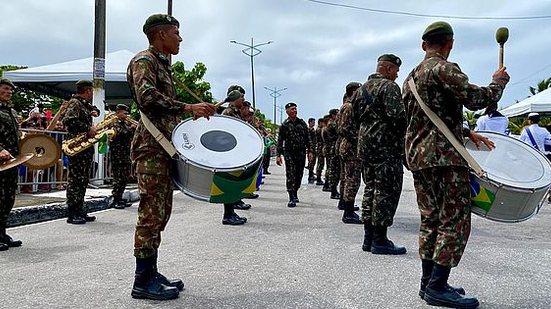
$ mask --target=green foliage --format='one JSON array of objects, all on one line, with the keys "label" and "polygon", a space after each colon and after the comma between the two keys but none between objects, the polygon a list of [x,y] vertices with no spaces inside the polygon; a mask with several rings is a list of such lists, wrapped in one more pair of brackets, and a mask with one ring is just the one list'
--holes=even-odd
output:
[{"label": "green foliage", "polygon": [[529,86],[529,90],[532,95],[534,95],[547,89],[551,86],[551,78],[547,78],[549,79],[545,79],[539,82],[538,83],[536,87]]},{"label": "green foliage", "polygon": [[267,130],[268,128],[270,132],[277,132],[277,131],[279,127],[278,125],[274,124],[268,119],[266,117],[260,110],[261,109],[257,109],[255,112],[255,117],[259,119]]},{"label": "green foliage", "polygon": [[471,111],[465,111],[463,117],[464,115],[464,120],[466,120],[469,124],[470,128],[474,128],[476,124],[476,119],[475,117],[476,113]]},{"label": "green foliage", "polygon": [[512,135],[513,134],[520,135],[523,128],[528,125],[528,122],[525,117],[515,117],[509,119],[509,125],[508,127]]}]

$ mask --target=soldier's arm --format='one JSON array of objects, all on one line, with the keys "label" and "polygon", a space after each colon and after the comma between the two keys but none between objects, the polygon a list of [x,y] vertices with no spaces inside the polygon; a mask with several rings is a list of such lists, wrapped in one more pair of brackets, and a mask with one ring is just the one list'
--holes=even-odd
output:
[{"label": "soldier's arm", "polygon": [[280,156],[283,152],[283,143],[285,136],[285,126],[282,124],[279,129],[277,145],[276,152],[277,156]]},{"label": "soldier's arm", "polygon": [[142,57],[132,63],[132,73],[136,96],[137,96],[137,103],[141,111],[149,113],[160,114],[164,113],[175,114],[179,114],[185,109],[189,112],[190,105],[184,103],[165,95],[158,90],[155,69],[151,61]]},{"label": "soldier's arm", "polygon": [[354,110],[352,104],[342,110],[342,113],[341,117],[343,125],[341,129],[341,135],[348,141],[352,143],[357,143],[358,135],[357,129],[358,127],[354,118]]},{"label": "soldier's arm", "polygon": [[446,62],[435,67],[434,75],[436,79],[440,81],[443,87],[451,93],[462,105],[471,110],[478,110],[486,107],[491,103],[496,103],[501,97],[507,81],[503,80],[495,79],[486,87],[481,87],[470,83],[467,75],[462,72],[457,64]]},{"label": "soldier's arm", "polygon": [[405,108],[401,98],[402,97],[400,89],[397,84],[392,82],[386,86],[385,97],[385,103],[386,115],[390,117],[390,120],[398,130],[405,130],[406,126]]},{"label": "soldier's arm", "polygon": [[73,134],[77,134],[83,132],[87,132],[90,130],[90,126],[86,123],[80,119],[79,104],[75,102],[71,102],[67,109],[63,122],[66,128],[67,132]]}]

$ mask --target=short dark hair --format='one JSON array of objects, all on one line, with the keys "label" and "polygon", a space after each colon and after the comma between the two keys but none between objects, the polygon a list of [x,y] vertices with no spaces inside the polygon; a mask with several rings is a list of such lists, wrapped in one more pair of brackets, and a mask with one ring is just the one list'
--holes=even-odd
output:
[{"label": "short dark hair", "polygon": [[440,47],[445,45],[447,42],[452,40],[453,39],[453,35],[447,34],[443,34],[441,35],[434,35],[428,36],[423,40],[430,46],[436,46]]},{"label": "short dark hair", "polygon": [[149,43],[153,43],[155,39],[158,32],[162,31],[166,31],[171,28],[176,26],[172,24],[160,24],[162,25],[158,25],[151,28],[146,32],[146,36],[149,42]]},{"label": "short dark hair", "polygon": [[315,118],[311,117],[308,119],[308,122],[315,121]]},{"label": "short dark hair", "polygon": [[83,94],[86,90],[94,88],[88,85],[77,85],[76,88],[76,93],[79,94]]}]

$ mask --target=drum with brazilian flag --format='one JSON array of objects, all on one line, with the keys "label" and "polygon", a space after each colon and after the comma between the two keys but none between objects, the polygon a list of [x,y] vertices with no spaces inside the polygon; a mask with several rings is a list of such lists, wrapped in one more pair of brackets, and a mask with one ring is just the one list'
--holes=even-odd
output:
[{"label": "drum with brazilian flag", "polygon": [[258,161],[255,165],[248,169],[231,172],[218,172],[214,174],[212,181],[209,202],[214,203],[234,203],[252,194],[256,191],[256,187],[257,179],[259,174],[258,171],[260,167],[261,161]]},{"label": "drum with brazilian flag", "polygon": [[495,199],[495,194],[480,184],[477,179],[471,176],[470,182],[471,192],[471,202],[479,208],[487,213],[489,212]]}]

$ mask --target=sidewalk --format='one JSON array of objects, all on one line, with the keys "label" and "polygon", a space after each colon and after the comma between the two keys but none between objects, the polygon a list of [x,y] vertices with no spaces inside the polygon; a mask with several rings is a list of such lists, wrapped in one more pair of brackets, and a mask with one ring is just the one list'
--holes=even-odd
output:
[{"label": "sidewalk", "polygon": [[[16,195],[15,205],[10,214],[8,221],[8,227],[11,227],[63,218],[67,216],[66,194],[66,190],[57,190],[50,192],[27,194],[20,194]],[[111,187],[96,189],[89,188],[86,190],[84,206],[88,212],[93,212],[108,209],[111,201]],[[139,200],[139,196],[136,184],[129,184],[124,192],[123,197],[131,202],[135,202]]]}]

